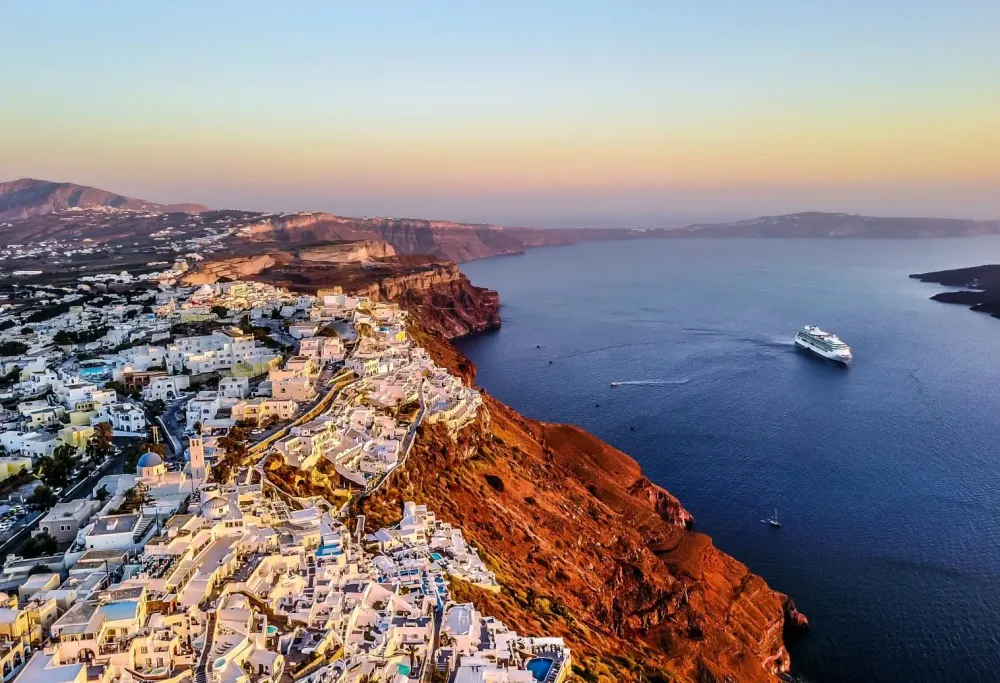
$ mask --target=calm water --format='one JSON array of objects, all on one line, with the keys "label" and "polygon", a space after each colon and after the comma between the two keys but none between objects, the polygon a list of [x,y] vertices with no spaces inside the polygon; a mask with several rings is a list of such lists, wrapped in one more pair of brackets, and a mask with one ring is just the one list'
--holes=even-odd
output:
[{"label": "calm water", "polygon": [[[462,349],[479,365],[479,384],[530,417],[578,424],[634,456],[652,479],[677,495],[719,547],[741,559],[777,589],[791,594],[810,619],[814,630],[791,650],[797,670],[810,681],[993,681],[1000,676],[1000,385],[1000,320],[926,298],[941,288],[907,279],[908,273],[1000,261],[1000,238],[931,241],[695,240],[592,243],[464,264],[472,282],[500,290],[504,329],[461,342]],[[795,330],[810,322],[839,333],[854,349],[856,364],[847,370],[793,349]],[[785,526],[778,532],[759,522],[776,507]],[[610,388],[611,380],[663,382]]]}]

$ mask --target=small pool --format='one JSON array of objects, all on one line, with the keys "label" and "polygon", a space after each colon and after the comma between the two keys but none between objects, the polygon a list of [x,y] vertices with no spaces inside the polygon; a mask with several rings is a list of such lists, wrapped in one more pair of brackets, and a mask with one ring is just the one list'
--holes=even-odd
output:
[{"label": "small pool", "polygon": [[272,625],[268,625],[266,629],[266,635],[269,636],[273,636],[277,634],[278,630],[276,626]]},{"label": "small pool", "polygon": [[411,666],[401,663],[397,665],[399,675],[408,676],[411,670]]},{"label": "small pool", "polygon": [[443,559],[443,557],[438,553],[431,553],[430,556],[434,561],[439,561]]},{"label": "small pool", "polygon": [[[226,659],[222,658],[217,658],[214,663],[214,668],[218,670],[225,668],[227,663]],[[531,660],[534,661],[536,660]]]},{"label": "small pool", "polygon": [[166,675],[167,671],[166,667],[159,667],[149,672],[148,676],[153,677],[157,677]]},{"label": "small pool", "polygon": [[546,658],[533,658],[527,662],[525,666],[532,674],[536,681],[545,681],[554,663],[552,659]]}]

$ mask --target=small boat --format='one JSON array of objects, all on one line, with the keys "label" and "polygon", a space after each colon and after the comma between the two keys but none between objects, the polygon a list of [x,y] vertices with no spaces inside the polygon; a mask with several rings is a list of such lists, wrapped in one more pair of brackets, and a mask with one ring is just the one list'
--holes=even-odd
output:
[{"label": "small boat", "polygon": [[762,519],[761,522],[769,525],[774,528],[781,528],[781,524],[778,519],[777,509],[775,507],[774,513],[772,518],[766,519]]},{"label": "small boat", "polygon": [[613,381],[610,384],[611,387],[617,387],[619,386],[619,382]]}]

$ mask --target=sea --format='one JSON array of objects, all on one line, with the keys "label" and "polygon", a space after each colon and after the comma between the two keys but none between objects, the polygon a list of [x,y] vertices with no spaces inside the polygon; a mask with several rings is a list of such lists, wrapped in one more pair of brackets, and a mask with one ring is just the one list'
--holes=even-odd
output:
[{"label": "sea", "polygon": [[[652,480],[674,493],[696,518],[696,528],[794,600],[811,622],[810,632],[789,644],[796,677],[816,683],[892,681],[1000,681],[1000,320],[928,298],[945,288],[907,278],[910,273],[1000,262],[1000,237],[925,240],[825,239],[683,239],[585,243],[466,263],[461,268],[475,284],[500,291],[503,329],[460,340],[458,347],[478,365],[478,383],[496,397],[532,418],[577,424],[633,456]],[[853,348],[856,363],[848,369],[794,348],[795,331],[808,323],[836,333]],[[780,530],[761,522],[778,511]]]}]

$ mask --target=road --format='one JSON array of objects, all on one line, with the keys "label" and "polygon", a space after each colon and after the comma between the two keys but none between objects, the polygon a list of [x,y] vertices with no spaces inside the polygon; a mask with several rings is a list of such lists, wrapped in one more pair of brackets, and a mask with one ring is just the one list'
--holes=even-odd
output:
[{"label": "road", "polygon": [[[92,471],[69,486],[59,498],[59,503],[88,497],[93,492],[101,478],[109,474],[122,473],[124,464],[124,448],[121,453],[117,454],[104,463],[102,467]],[[29,536],[30,531],[36,527],[39,520],[46,514],[42,512],[31,512],[24,520],[13,528],[11,537],[0,544],[0,563],[4,562],[9,554],[17,552]]]},{"label": "road", "polygon": [[169,403],[165,411],[157,420],[164,432],[166,444],[174,460],[183,460],[185,439],[184,432],[186,425],[185,406],[192,396],[185,396]]}]

